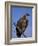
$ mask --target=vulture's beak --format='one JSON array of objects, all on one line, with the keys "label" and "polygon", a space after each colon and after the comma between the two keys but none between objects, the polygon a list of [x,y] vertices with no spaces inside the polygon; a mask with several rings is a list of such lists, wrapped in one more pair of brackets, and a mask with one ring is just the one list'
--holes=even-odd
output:
[{"label": "vulture's beak", "polygon": [[30,14],[26,13],[26,16],[30,16]]}]

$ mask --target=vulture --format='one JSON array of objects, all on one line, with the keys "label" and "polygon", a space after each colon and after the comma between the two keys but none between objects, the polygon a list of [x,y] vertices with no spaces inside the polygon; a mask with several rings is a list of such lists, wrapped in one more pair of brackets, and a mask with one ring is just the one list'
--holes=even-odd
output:
[{"label": "vulture", "polygon": [[29,21],[27,17],[28,16],[30,15],[28,13],[24,15],[17,21],[16,28],[16,33],[17,37],[19,37],[20,38],[23,33],[24,38],[25,37],[27,36],[25,34],[24,36],[24,31],[25,33],[27,26],[28,28],[28,23]]}]

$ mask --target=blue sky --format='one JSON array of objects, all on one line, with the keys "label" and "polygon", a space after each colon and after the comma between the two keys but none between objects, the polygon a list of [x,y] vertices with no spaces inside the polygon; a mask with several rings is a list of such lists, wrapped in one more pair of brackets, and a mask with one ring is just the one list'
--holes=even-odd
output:
[{"label": "blue sky", "polygon": [[[31,16],[28,16],[29,23],[27,28],[25,32],[23,33],[28,37],[32,37],[32,8],[28,7],[30,8],[24,7],[18,7],[12,6],[11,9],[11,13],[12,19],[11,17],[12,21],[12,25],[14,21],[15,24],[16,22],[17,24],[17,22],[21,17],[22,16],[27,13]],[[13,38],[17,38],[16,32],[16,28],[13,24],[12,27],[12,36]],[[21,34],[21,38],[24,38],[23,34],[22,36]]]}]

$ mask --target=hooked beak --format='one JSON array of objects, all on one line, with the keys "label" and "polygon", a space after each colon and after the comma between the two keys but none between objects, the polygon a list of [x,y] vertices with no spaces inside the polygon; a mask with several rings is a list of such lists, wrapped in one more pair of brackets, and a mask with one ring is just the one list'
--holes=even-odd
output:
[{"label": "hooked beak", "polygon": [[30,16],[27,12],[26,15],[26,16]]}]

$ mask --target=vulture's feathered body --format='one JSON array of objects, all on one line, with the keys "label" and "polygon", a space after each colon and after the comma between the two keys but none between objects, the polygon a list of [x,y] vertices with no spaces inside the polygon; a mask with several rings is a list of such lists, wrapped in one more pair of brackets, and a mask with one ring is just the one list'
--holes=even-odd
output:
[{"label": "vulture's feathered body", "polygon": [[16,33],[17,37],[21,37],[21,33],[22,35],[26,29],[28,25],[28,21],[27,16],[29,16],[29,14],[27,14],[23,16],[17,21],[16,28]]}]

